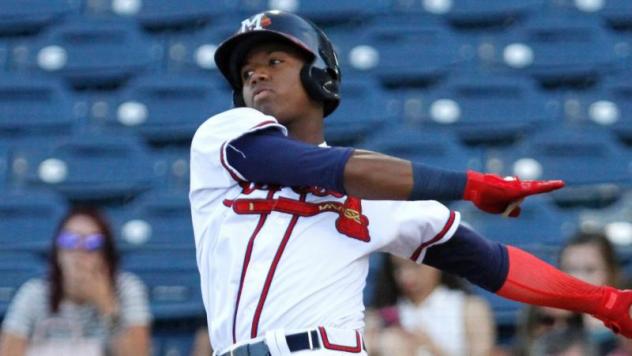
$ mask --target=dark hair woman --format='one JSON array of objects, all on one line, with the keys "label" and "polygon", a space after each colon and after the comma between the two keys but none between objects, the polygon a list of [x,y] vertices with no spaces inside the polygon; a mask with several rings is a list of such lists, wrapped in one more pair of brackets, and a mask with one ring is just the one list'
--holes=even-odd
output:
[{"label": "dark hair woman", "polygon": [[69,349],[71,354],[94,355],[112,354],[117,355],[148,355],[150,346],[150,325],[151,319],[144,285],[135,275],[118,271],[118,257],[112,232],[107,221],[97,209],[92,207],[75,207],[60,221],[52,241],[48,279],[33,279],[24,284],[13,299],[3,323],[0,345],[0,355],[38,355],[57,354]]}]

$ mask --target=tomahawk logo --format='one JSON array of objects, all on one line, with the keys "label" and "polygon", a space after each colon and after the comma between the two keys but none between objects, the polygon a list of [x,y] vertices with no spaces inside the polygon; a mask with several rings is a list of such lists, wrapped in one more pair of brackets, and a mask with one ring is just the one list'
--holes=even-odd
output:
[{"label": "tomahawk logo", "polygon": [[243,21],[242,20],[240,32],[246,32],[256,30],[260,30],[270,25],[272,20],[264,14],[258,14]]}]

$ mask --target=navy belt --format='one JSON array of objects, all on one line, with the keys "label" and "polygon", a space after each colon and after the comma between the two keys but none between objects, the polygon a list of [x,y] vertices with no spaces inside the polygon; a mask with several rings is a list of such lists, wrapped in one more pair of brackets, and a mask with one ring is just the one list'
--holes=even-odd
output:
[{"label": "navy belt", "polygon": [[[288,347],[291,352],[319,349],[320,345],[318,334],[316,330],[311,331],[287,335],[285,337]],[[231,351],[225,352],[218,356],[269,356],[271,355],[268,347],[263,340],[255,343],[242,345]],[[310,342],[310,333],[311,335],[311,345]]]}]

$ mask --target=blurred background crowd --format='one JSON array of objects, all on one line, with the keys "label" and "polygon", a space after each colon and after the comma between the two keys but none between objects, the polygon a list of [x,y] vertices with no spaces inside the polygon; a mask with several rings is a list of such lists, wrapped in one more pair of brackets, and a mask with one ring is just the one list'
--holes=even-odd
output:
[{"label": "blurred background crowd", "polygon": [[[463,220],[489,238],[522,247],[579,278],[598,284],[632,287],[632,117],[632,23],[632,2],[625,0],[267,0],[0,0],[0,318],[2,322],[1,354],[13,355],[14,350],[42,355],[50,348],[81,347],[87,352],[121,355],[182,355],[209,354],[187,195],[189,146],[194,130],[208,117],[232,106],[231,92],[213,64],[214,49],[250,15],[271,7],[300,13],[320,25],[334,42],[342,65],[342,104],[325,122],[327,143],[370,149],[455,170],[474,169],[530,179],[565,179],[568,188],[524,203],[520,219],[505,219],[485,214],[462,202],[443,202],[462,212]],[[365,295],[367,307],[367,348],[375,355],[632,355],[632,345],[611,335],[591,317],[511,303],[435,270],[377,254],[372,259]]]}]

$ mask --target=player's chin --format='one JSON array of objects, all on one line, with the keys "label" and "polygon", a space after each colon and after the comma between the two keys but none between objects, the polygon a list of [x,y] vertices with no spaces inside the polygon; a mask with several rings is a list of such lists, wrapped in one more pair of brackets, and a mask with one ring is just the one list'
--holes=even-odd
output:
[{"label": "player's chin", "polygon": [[280,109],[278,105],[272,101],[266,100],[262,100],[260,101],[256,101],[253,106],[254,108],[263,113],[270,116],[277,117],[280,111]]}]

